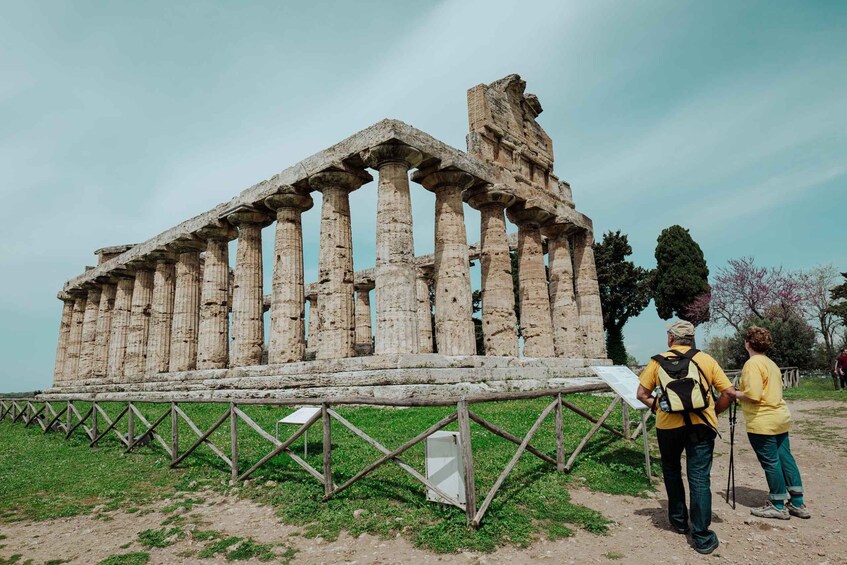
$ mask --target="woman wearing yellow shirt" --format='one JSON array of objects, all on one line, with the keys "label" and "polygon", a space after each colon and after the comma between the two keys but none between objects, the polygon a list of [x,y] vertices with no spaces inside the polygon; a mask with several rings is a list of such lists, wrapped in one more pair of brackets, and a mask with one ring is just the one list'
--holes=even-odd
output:
[{"label": "woman wearing yellow shirt", "polygon": [[782,395],[782,375],[776,364],[764,354],[772,347],[773,340],[770,332],[764,328],[752,326],[745,333],[745,347],[750,357],[742,369],[739,388],[735,392],[736,399],[740,401],[750,442],[764,471],[769,488],[769,502],[764,507],[751,509],[751,514],[765,518],[788,519],[792,516],[809,519],[810,515],[804,504],[802,482],[799,470],[790,450],[789,435],[791,416]]}]

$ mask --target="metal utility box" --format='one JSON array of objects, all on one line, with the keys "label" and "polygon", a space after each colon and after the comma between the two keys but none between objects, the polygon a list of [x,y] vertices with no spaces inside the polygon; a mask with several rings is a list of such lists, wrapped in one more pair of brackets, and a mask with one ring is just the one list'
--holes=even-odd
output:
[{"label": "metal utility box", "polygon": [[[461,454],[461,445],[458,432],[437,431],[426,439],[426,475],[429,480],[447,494],[464,504],[466,500],[464,484],[464,472]],[[437,494],[431,489],[427,489],[427,500],[442,503],[448,502]]]}]

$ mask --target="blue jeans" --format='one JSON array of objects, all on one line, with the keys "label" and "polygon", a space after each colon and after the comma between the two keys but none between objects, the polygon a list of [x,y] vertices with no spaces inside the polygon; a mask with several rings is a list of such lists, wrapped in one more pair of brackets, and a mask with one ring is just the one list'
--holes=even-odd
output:
[{"label": "blue jeans", "polygon": [[802,480],[796,463],[790,450],[789,436],[788,432],[775,435],[756,434],[747,432],[752,447],[764,471],[769,488],[769,497],[771,501],[784,503],[790,496],[799,496],[803,494]]},{"label": "blue jeans", "polygon": [[[694,425],[690,429],[682,428],[668,430],[656,429],[657,438],[661,456],[664,482],[668,498],[668,511],[670,524],[677,528],[686,529],[690,520],[692,537],[696,547],[702,549],[710,547],[717,541],[717,536],[709,527],[711,523],[711,500],[710,479],[715,435],[713,431],[702,425]],[[686,470],[690,493],[690,506],[686,508],[685,497],[685,489],[682,479],[681,457],[684,450],[686,457]]]}]

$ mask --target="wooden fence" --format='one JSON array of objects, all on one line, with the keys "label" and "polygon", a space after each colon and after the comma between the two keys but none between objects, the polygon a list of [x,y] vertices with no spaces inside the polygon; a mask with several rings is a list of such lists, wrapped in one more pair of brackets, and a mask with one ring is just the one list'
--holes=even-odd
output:
[{"label": "wooden fence", "polygon": [[[494,498],[522,455],[528,452],[561,472],[569,471],[577,455],[591,436],[601,428],[629,440],[629,430],[621,431],[605,423],[605,419],[618,403],[614,401],[602,418],[597,419],[563,398],[566,394],[607,390],[606,385],[586,384],[555,390],[488,394],[451,401],[378,400],[357,398],[327,402],[281,401],[248,399],[236,401],[199,401],[181,400],[163,404],[164,410],[151,423],[136,406],[145,400],[127,401],[116,417],[111,418],[103,408],[104,402],[84,398],[51,401],[28,398],[0,398],[0,421],[7,419],[29,426],[36,424],[46,433],[51,431],[63,433],[68,440],[74,433],[85,433],[92,448],[110,434],[115,434],[127,453],[142,445],[158,444],[171,458],[171,467],[176,467],[204,444],[228,466],[233,479],[247,480],[277,455],[285,454],[323,486],[325,501],[337,495],[390,461],[448,502],[464,511],[469,525],[479,527]],[[377,406],[455,406],[455,410],[398,447],[390,450],[340,415],[332,406],[349,404]],[[453,422],[458,423],[466,498],[464,503],[446,493],[401,458],[403,453]],[[472,421],[499,437],[518,446],[514,454],[487,493],[477,492],[474,476],[474,461],[470,430]],[[551,399],[524,437],[518,437],[484,419],[470,408],[472,404],[483,402],[517,400],[544,397]],[[339,485],[333,479],[331,423],[333,419],[383,455]],[[279,406],[316,404],[321,408],[284,441],[264,429],[240,408],[246,405]],[[323,446],[322,469],[316,469],[290,449],[293,443],[318,421],[322,428]],[[270,451],[246,469],[239,465],[239,420],[270,444]],[[589,433],[566,461],[563,412],[567,409],[594,423]],[[204,431],[186,413],[179,405],[194,402],[221,404],[221,412],[214,424]],[[531,445],[532,438],[551,413],[555,419],[556,452],[554,458]],[[212,434],[229,422],[230,448],[227,454],[211,441]],[[187,440],[179,436],[180,420],[196,435]],[[163,437],[156,431],[162,423],[170,420],[170,437]],[[81,401],[87,406],[81,412],[76,404]]]},{"label": "wooden fence", "polygon": [[[792,388],[800,385],[800,369],[797,367],[781,367],[780,370],[782,374],[783,388]],[[728,370],[724,372],[730,380],[733,381],[741,374],[741,370]]]}]

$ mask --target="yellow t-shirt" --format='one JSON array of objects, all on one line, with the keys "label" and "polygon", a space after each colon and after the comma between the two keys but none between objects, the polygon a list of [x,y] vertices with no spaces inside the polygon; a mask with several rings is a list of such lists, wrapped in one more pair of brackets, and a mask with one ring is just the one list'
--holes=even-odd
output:
[{"label": "yellow t-shirt", "polygon": [[[699,352],[694,355],[693,359],[698,365],[703,374],[703,380],[720,392],[730,388],[732,384],[714,358],[703,352]],[[683,415],[679,413],[666,413],[657,408],[656,417],[656,429],[673,429],[684,427],[685,423]],[[639,376],[640,384],[651,392],[658,386],[658,373],[659,363],[652,359]],[[714,407],[715,401],[710,401],[709,405],[702,412],[706,419],[713,427],[717,428],[717,418]],[[703,424],[703,420],[697,414],[690,414],[692,424]],[[671,349],[683,353],[689,351],[691,347],[674,345]],[[662,353],[666,358],[668,353]]]},{"label": "yellow t-shirt", "polygon": [[741,372],[739,390],[748,398],[754,401],[741,401],[741,406],[745,419],[747,432],[766,435],[777,435],[788,431],[791,423],[791,416],[782,394],[782,375],[777,365],[765,355],[759,354],[751,357],[744,365]]}]

